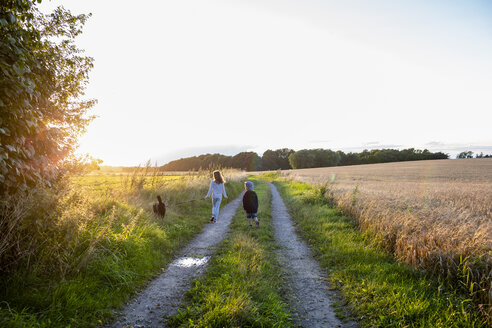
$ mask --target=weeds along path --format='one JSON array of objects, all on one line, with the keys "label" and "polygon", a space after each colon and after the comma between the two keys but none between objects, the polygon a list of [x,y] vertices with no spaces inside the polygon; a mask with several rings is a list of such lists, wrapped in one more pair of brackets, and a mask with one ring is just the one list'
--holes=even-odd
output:
[{"label": "weeds along path", "polygon": [[332,305],[334,297],[328,288],[327,283],[323,278],[323,275],[320,267],[313,257],[309,248],[306,243],[297,236],[286,207],[279,193],[274,185],[269,183],[272,195],[272,214],[276,240],[281,247],[279,250],[279,260],[286,270],[287,280],[290,286],[288,289],[288,299],[295,311],[299,325],[305,328],[316,327],[358,327],[357,323],[353,322],[342,322],[335,315],[335,310]]},{"label": "weeds along path", "polygon": [[230,223],[242,199],[242,194],[222,209],[216,224],[208,224],[200,234],[196,237],[182,250],[174,261],[138,295],[124,307],[119,316],[113,323],[105,326],[111,328],[134,327],[164,327],[165,319],[175,314],[186,292],[191,286],[191,282],[203,274],[210,258],[214,254],[217,244],[223,240],[229,228]]}]

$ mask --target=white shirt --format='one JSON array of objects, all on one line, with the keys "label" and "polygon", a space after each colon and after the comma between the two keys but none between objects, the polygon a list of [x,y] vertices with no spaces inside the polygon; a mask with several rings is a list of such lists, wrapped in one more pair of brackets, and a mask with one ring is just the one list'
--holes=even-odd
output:
[{"label": "white shirt", "polygon": [[222,198],[222,193],[226,198],[227,196],[227,195],[225,191],[224,183],[219,184],[214,181],[211,181],[209,190],[206,197],[209,197],[212,193],[213,198]]}]

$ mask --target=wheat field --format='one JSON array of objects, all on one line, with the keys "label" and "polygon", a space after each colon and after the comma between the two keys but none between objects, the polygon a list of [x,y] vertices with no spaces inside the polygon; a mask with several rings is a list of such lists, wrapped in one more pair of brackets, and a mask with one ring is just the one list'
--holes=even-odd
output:
[{"label": "wheat field", "polygon": [[437,160],[319,168],[282,171],[282,176],[295,180],[322,185],[327,196],[345,212],[355,218],[359,227],[370,233],[399,260],[410,264],[416,268],[435,274],[440,278],[464,284],[474,298],[489,312],[492,301],[492,291],[490,285],[492,275],[492,159],[464,159],[462,160]]}]

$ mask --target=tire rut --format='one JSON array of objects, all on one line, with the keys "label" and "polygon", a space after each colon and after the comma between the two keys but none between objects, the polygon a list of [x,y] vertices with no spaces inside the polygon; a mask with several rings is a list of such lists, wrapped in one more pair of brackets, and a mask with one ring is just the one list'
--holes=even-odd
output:
[{"label": "tire rut", "polygon": [[219,242],[223,240],[228,230],[232,218],[236,212],[242,198],[242,194],[222,208],[217,224],[209,224],[178,254],[177,258],[141,292],[123,308],[114,322],[103,327],[109,328],[136,327],[165,327],[166,318],[175,314],[183,299],[184,295],[191,287],[192,282],[204,273],[210,258],[214,253]]},{"label": "tire rut", "polygon": [[298,237],[285,205],[279,193],[274,185],[269,183],[272,195],[272,215],[276,241],[281,247],[279,250],[279,259],[285,270],[289,287],[287,291],[290,305],[295,309],[295,313],[297,324],[302,327],[308,328],[315,327],[340,327],[347,328],[358,327],[357,323],[352,321],[348,322],[343,322],[336,317],[332,304],[337,297],[334,293],[330,291],[319,264],[315,261],[309,248],[305,242]]}]

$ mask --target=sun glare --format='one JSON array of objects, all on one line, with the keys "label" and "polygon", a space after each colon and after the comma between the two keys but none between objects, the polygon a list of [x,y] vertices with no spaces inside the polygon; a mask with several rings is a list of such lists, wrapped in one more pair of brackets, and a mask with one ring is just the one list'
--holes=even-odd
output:
[{"label": "sun glare", "polygon": [[[119,3],[119,15],[113,15],[111,2],[91,1],[64,1],[62,5],[76,12],[94,12],[78,42],[96,61],[86,95],[100,100],[93,112],[98,116],[81,140],[80,152],[88,152],[112,165],[134,165],[150,159],[162,163],[184,156],[194,150],[196,155],[214,150],[225,153],[232,145],[241,151],[261,151],[283,147],[299,149],[316,147],[346,150],[367,148],[370,141],[376,149],[391,145],[397,148],[412,147],[455,153],[465,146],[487,151],[492,145],[487,124],[492,120],[489,91],[492,87],[492,65],[486,54],[492,55],[492,39],[482,31],[488,27],[486,12],[471,4],[467,11],[453,5],[422,3],[399,3],[389,8],[385,2],[377,1],[369,8],[363,1],[356,1],[353,6],[334,2],[316,3],[312,1],[280,4],[273,1],[257,2],[231,1],[154,2],[155,8],[146,15],[135,15],[129,3]],[[472,124],[463,124],[462,115],[477,118]],[[52,8],[61,1],[53,1],[42,5]],[[132,36],[139,44],[128,46]],[[130,18],[135,24],[125,24]],[[138,26],[147,26],[141,32]]]}]

